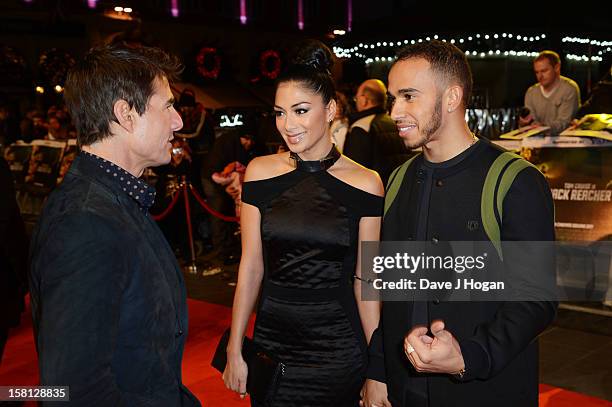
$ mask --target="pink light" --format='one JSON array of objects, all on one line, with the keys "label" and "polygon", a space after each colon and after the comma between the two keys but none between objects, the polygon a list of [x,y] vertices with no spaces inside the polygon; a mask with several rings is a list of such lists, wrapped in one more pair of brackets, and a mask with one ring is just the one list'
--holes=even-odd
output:
[{"label": "pink light", "polygon": [[171,13],[173,17],[178,17],[179,15],[179,11],[178,0],[171,0]]},{"label": "pink light", "polygon": [[304,24],[303,5],[303,0],[298,0],[298,26],[299,30],[303,30],[304,28]]},{"label": "pink light", "polygon": [[97,0],[88,0],[88,7],[92,9],[95,9],[96,7]]},{"label": "pink light", "polygon": [[347,30],[349,33],[352,29],[352,0],[347,0]]},{"label": "pink light", "polygon": [[247,21],[246,4],[246,0],[240,0],[240,18],[241,24],[245,25]]}]

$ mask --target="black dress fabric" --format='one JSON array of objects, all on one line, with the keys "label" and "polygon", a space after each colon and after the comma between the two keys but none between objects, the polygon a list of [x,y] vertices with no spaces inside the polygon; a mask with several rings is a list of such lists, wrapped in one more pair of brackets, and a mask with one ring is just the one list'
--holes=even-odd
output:
[{"label": "black dress fabric", "polygon": [[361,217],[382,216],[383,198],[358,189],[336,178],[326,171],[308,172],[301,170],[298,162],[298,169],[273,178],[243,183],[242,201],[258,207],[261,214],[261,231],[265,268],[261,299],[255,325],[254,340],[287,364],[286,373],[278,392],[270,406],[317,406],[358,406],[359,392],[364,380],[367,361],[366,343],[359,316],[352,283],[357,258],[358,226]]}]

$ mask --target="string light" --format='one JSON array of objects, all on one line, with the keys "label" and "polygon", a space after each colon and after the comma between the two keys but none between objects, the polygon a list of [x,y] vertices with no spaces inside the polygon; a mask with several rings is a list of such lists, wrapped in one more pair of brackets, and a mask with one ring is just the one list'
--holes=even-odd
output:
[{"label": "string light", "polygon": [[566,57],[571,60],[587,62],[589,61],[598,62],[602,62],[603,58],[599,56],[593,56],[589,57],[585,55],[581,55],[567,54]]},{"label": "string light", "polygon": [[[465,53],[470,57],[476,58],[495,57],[526,57],[533,58],[540,53],[528,50],[499,49],[500,44],[490,42],[501,38],[513,39],[521,44],[528,44],[532,47],[537,46],[537,42],[547,39],[546,34],[526,35],[503,32],[486,34],[476,33],[465,37],[458,37],[440,40],[454,44],[460,43],[463,49],[467,49]],[[339,46],[334,47],[334,53],[341,58],[350,58],[354,57],[362,59],[367,64],[378,62],[386,62],[393,61],[395,57],[389,57],[378,55],[367,55],[372,49],[374,53],[394,53],[397,46],[420,43],[440,38],[438,34],[426,36],[422,38],[406,39],[402,41],[389,41],[366,43],[362,42],[350,48]],[[602,55],[611,51],[612,41],[603,41],[595,39],[571,37],[567,36],[561,40],[565,43],[577,43],[600,47],[592,52],[597,55],[589,57],[585,55],[567,54],[567,59],[575,61],[595,61],[599,62],[603,60]],[[481,49],[488,44],[490,49]],[[360,52],[361,48],[367,52]],[[476,47],[479,50],[471,50]]]},{"label": "string light", "polygon": [[612,41],[602,41],[592,40],[588,38],[568,37],[564,37],[563,39],[562,37],[562,42],[575,43],[587,44],[605,47],[612,45]]}]

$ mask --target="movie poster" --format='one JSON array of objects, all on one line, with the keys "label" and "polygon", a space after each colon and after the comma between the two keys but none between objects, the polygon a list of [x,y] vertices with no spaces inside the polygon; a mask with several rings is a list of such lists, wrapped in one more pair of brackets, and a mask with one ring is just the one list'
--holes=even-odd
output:
[{"label": "movie poster", "polygon": [[64,142],[44,140],[35,140],[31,143],[32,147],[31,154],[25,179],[25,184],[32,185],[39,187],[52,188],[56,185],[60,164],[66,143]]},{"label": "movie poster", "polygon": [[556,210],[555,225],[558,240],[571,241],[588,241],[609,240],[612,236],[612,143],[580,146],[573,140],[565,146],[559,138],[554,148],[541,145],[524,143],[521,151],[521,155],[536,165],[545,176],[551,188]]},{"label": "movie poster", "polygon": [[21,143],[12,144],[5,149],[4,153],[4,157],[8,164],[11,171],[17,187],[23,185],[27,171],[31,154],[32,148],[30,144]]}]

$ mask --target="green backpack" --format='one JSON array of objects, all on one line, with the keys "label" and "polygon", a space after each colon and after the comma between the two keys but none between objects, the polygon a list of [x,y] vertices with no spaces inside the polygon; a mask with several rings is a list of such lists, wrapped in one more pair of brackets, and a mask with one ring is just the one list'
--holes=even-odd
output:
[{"label": "green backpack", "polygon": [[[485,180],[481,198],[481,215],[484,229],[486,234],[496,249],[501,259],[503,259],[501,244],[501,224],[497,222],[495,215],[495,207],[496,205],[500,218],[500,223],[503,218],[503,202],[506,195],[517,175],[526,168],[531,167],[536,168],[534,165],[523,159],[519,155],[509,152],[504,152],[497,157],[490,167]],[[397,196],[398,192],[408,168],[419,154],[412,157],[399,167],[394,170],[389,178],[386,190],[384,205],[384,217]],[[496,187],[499,183],[499,186],[496,194]]]}]

